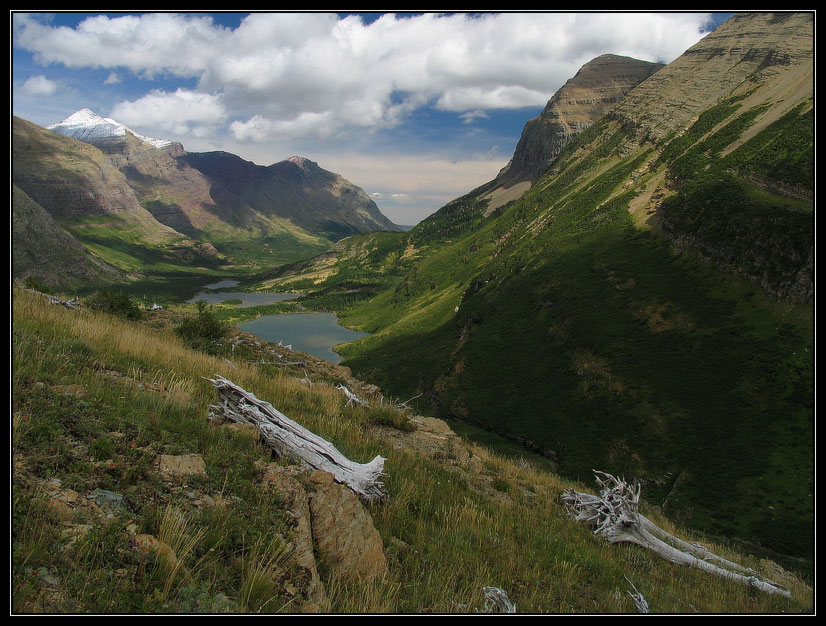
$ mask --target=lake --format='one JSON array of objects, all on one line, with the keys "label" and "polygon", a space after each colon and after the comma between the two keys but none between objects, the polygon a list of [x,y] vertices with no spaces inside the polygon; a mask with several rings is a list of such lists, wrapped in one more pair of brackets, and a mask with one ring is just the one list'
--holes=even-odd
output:
[{"label": "lake", "polygon": [[[200,293],[186,302],[194,303],[200,300],[204,300],[211,305],[218,304],[227,300],[241,300],[241,304],[236,306],[240,308],[271,304],[278,302],[295,299],[303,294],[289,293],[280,293],[276,292],[268,293],[234,292],[220,292],[218,293]],[[221,281],[204,286],[205,289],[220,289],[232,287],[238,284],[237,280],[226,279]]]},{"label": "lake", "polygon": [[339,363],[343,358],[332,350],[334,346],[366,337],[369,333],[348,329],[339,325],[337,317],[332,313],[291,313],[267,315],[238,325],[241,330],[255,335],[264,341],[277,342],[281,341],[285,346],[291,344],[293,349],[300,350],[334,363]]}]

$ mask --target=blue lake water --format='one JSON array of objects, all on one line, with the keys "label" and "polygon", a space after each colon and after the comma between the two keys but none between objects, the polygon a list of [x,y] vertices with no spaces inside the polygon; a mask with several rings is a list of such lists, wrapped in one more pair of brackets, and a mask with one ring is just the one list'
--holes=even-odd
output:
[{"label": "blue lake water", "polygon": [[[218,293],[199,293],[187,302],[194,303],[200,300],[204,300],[211,305],[218,304],[227,300],[234,299],[242,300],[242,303],[237,307],[242,308],[269,304],[298,298],[302,294],[288,293],[280,293],[276,292],[270,293],[230,292],[222,292]],[[204,289],[223,289],[236,286],[239,281],[230,279],[226,279],[221,281],[204,286]]]},{"label": "blue lake water", "polygon": [[261,293],[239,292],[222,292],[218,293],[202,293],[197,295],[187,302],[193,303],[203,299],[210,305],[218,304],[227,300],[236,299],[243,301],[239,306],[239,308],[270,304],[287,300],[298,298],[302,294],[288,293]]},{"label": "blue lake water", "polygon": [[284,345],[292,345],[293,349],[300,350],[334,363],[339,363],[343,358],[332,350],[334,346],[366,337],[369,333],[347,329],[339,325],[337,318],[333,313],[292,313],[286,314],[265,315],[257,319],[239,324],[240,329],[255,335],[265,341],[277,342],[282,341]]},{"label": "blue lake water", "polygon": [[238,280],[229,279],[225,279],[217,282],[209,284],[204,286],[205,289],[220,289],[224,288],[233,287],[239,284]]}]

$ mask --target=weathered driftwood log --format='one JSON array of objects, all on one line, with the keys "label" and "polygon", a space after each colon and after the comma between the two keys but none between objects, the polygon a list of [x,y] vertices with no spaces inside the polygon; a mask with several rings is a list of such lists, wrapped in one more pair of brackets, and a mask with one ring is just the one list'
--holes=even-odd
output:
[{"label": "weathered driftwood log", "polygon": [[517,612],[516,605],[511,602],[506,592],[500,588],[494,587],[484,587],[483,590],[485,598],[484,613],[506,613],[513,614]]},{"label": "weathered driftwood log", "polygon": [[594,470],[595,477],[601,488],[600,496],[578,492],[572,489],[565,490],[561,497],[570,515],[576,520],[590,523],[595,527],[594,534],[603,535],[610,543],[631,542],[651,550],[660,556],[676,564],[694,567],[755,588],[765,592],[791,597],[789,590],[771,581],[759,577],[754,571],[727,560],[712,553],[704,547],[686,542],[661,529],[639,512],[640,484],[632,486],[608,474]]},{"label": "weathered driftwood log", "polygon": [[340,383],[336,388],[340,390],[345,394],[348,399],[346,405],[347,406],[354,404],[369,407],[368,402],[360,398],[349,390],[347,387]]},{"label": "weathered driftwood log", "polygon": [[72,298],[68,300],[64,300],[58,297],[46,294],[44,294],[50,304],[54,304],[62,306],[70,309],[77,310],[81,308],[81,302],[76,298]]},{"label": "weathered driftwood log", "polygon": [[209,419],[223,421],[227,420],[256,426],[266,443],[280,455],[301,459],[313,468],[331,473],[337,482],[347,485],[356,494],[368,500],[381,498],[383,485],[378,479],[383,475],[384,457],[378,456],[366,464],[356,463],[347,458],[329,442],[301,426],[275,409],[271,405],[223,377],[216,375],[215,379],[209,379],[217,390],[220,404],[210,406]]},{"label": "weathered driftwood log", "polygon": [[647,601],[643,595],[629,579],[625,577],[627,582],[630,584],[634,591],[628,591],[628,593],[634,602],[638,612],[642,614],[648,614],[650,609]]}]

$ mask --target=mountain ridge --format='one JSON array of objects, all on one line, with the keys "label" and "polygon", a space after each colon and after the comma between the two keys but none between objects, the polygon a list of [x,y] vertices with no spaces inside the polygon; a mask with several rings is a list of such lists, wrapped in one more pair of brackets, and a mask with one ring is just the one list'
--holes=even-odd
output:
[{"label": "mountain ridge", "polygon": [[[519,199],[492,210],[477,190],[451,202],[391,244],[366,237],[348,243],[357,255],[342,250],[268,284],[302,286],[311,293],[302,303],[328,302],[336,289],[349,298],[338,315],[346,325],[372,334],[340,349],[353,373],[401,397],[414,397],[436,415],[498,433],[544,454],[567,476],[585,479],[596,466],[644,481],[650,499],[672,515],[708,532],[755,541],[798,555],[809,555],[812,537],[813,353],[813,86],[810,15],[753,15],[726,24],[633,90],[609,112],[569,141],[542,176]],[[392,262],[399,272],[392,277],[383,269]],[[785,53],[771,55],[775,42]]]},{"label": "mountain ridge", "polygon": [[[318,252],[343,235],[380,229],[397,230],[362,189],[308,160],[287,160],[266,169],[243,160],[250,185],[260,185],[259,190],[241,189],[237,180],[203,166],[213,158],[209,152],[199,157],[185,151],[180,142],[147,138],[114,121],[84,108],[49,129],[13,117],[13,183],[54,217],[65,231],[131,280],[175,267],[184,274],[202,271],[188,266],[192,263],[218,272],[224,267],[247,268],[261,262],[274,264],[287,262]],[[27,255],[17,255],[13,276],[23,278],[38,272],[45,283],[68,285],[65,266],[59,272],[41,264],[29,263]],[[309,168],[313,174],[291,180],[276,174],[283,168]],[[79,270],[73,286],[83,285],[86,272]],[[122,227],[107,230],[105,216]],[[65,246],[66,238],[57,238],[54,246]],[[190,161],[199,163],[209,174],[193,166]],[[21,238],[32,229],[18,229]]]}]

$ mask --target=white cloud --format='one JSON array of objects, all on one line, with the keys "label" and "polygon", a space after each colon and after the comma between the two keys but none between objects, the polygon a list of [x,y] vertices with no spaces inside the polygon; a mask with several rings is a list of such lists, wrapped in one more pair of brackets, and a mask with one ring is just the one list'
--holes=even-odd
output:
[{"label": "white cloud", "polygon": [[122,82],[122,80],[117,72],[111,72],[104,81],[104,84],[118,84]]},{"label": "white cloud", "polygon": [[126,125],[136,129],[145,128],[158,129],[176,136],[191,134],[202,137],[210,128],[214,129],[223,124],[228,116],[219,96],[183,89],[179,89],[174,92],[154,91],[135,101],[117,103],[112,110],[111,117]]},{"label": "white cloud", "polygon": [[[251,141],[306,136],[330,137],[347,128],[389,128],[400,123],[415,109],[433,101],[441,109],[474,116],[485,110],[544,105],[555,91],[588,60],[607,52],[656,61],[671,61],[701,38],[707,14],[577,13],[510,13],[475,16],[427,14],[403,18],[388,14],[367,25],[357,16],[342,18],[329,13],[252,13],[234,31],[217,25],[208,17],[168,13],[151,13],[138,16],[91,17],[70,30],[20,16],[14,27],[15,45],[32,52],[39,63],[61,63],[69,67],[123,68],[145,78],[166,75],[198,79],[198,89],[210,102],[220,96],[235,138]],[[119,110],[147,110],[151,95],[119,106]],[[170,111],[174,118],[188,117],[187,112]]]},{"label": "white cloud", "polygon": [[42,75],[30,77],[20,88],[20,93],[23,95],[36,97],[53,95],[59,88],[59,83],[51,80]]},{"label": "white cloud", "polygon": [[39,18],[15,15],[14,45],[33,52],[37,61],[42,64],[61,63],[71,68],[94,67],[122,67],[150,78],[164,71],[179,76],[199,76],[205,69],[204,61],[214,55],[214,50],[228,34],[226,30],[214,25],[211,18],[162,13],[149,13],[138,16],[128,15],[111,18],[102,15],[87,18],[74,29],[63,26],[55,27]]}]

